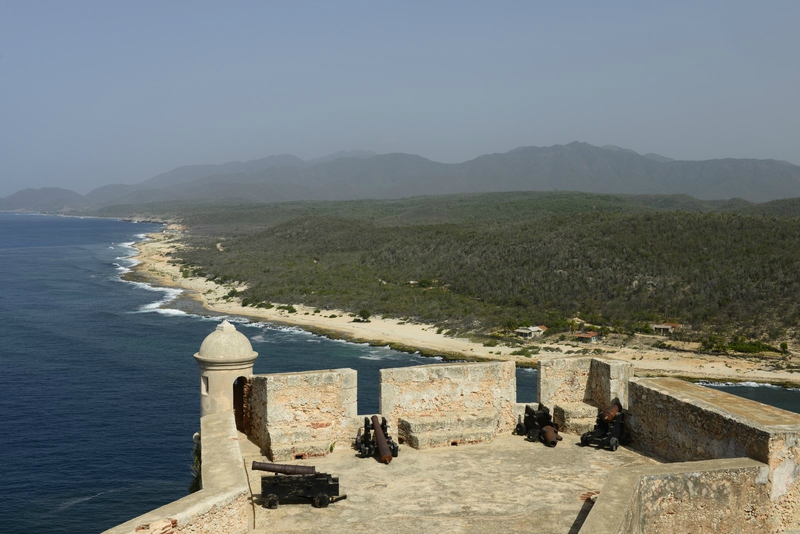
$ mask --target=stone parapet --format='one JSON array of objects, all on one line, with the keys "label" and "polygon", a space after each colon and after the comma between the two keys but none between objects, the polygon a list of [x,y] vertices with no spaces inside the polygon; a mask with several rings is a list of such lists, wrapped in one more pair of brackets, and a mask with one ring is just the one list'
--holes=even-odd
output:
[{"label": "stone parapet", "polygon": [[776,531],[767,485],[769,468],[766,464],[746,458],[664,464],[655,466],[621,467],[612,472],[579,532],[589,534],[672,534],[683,532],[725,532],[745,534],[759,534]]},{"label": "stone parapet", "polygon": [[357,372],[351,369],[256,375],[251,378],[247,402],[249,409],[250,437],[272,461],[278,461],[326,455],[334,445],[350,445],[357,426]]},{"label": "stone parapet", "polygon": [[634,375],[634,365],[628,362],[605,360],[593,358],[591,362],[590,371],[589,395],[594,404],[602,409],[607,407],[617,399],[624,409],[628,408],[628,382]]},{"label": "stone parapet", "polygon": [[587,357],[581,358],[561,358],[549,360],[539,360],[538,389],[539,402],[550,408],[557,404],[582,402],[591,401],[591,392],[589,386],[592,357]]},{"label": "stone parapet", "polygon": [[213,414],[201,418],[202,484],[201,490],[131,520],[108,530],[103,534],[128,534],[157,533],[161,534],[218,533],[238,534],[248,532],[252,524],[252,508],[249,487],[239,445],[233,411]]},{"label": "stone parapet", "polygon": [[764,463],[768,466],[767,495],[773,506],[772,513],[775,523],[782,529],[800,527],[800,415],[705,387],[672,378],[639,378],[630,381],[629,415],[626,421],[636,447],[671,462],[678,462],[725,458],[748,457]]},{"label": "stone parapet", "polygon": [[[412,437],[403,433],[403,428],[424,425],[426,420],[444,422],[448,428],[438,428],[437,432],[454,436],[450,442],[461,439],[463,443],[485,441],[498,434],[512,432],[516,423],[514,412],[516,404],[516,382],[514,362],[492,362],[431,365],[381,370],[380,412],[392,426],[398,425],[398,436],[406,441]],[[423,438],[420,442],[447,443],[447,437],[443,434],[428,440]],[[478,424],[483,420],[493,421],[490,425]],[[406,422],[402,428],[398,424],[401,418]],[[471,437],[463,437],[470,432],[478,433]],[[497,417],[485,416],[490,411]]]},{"label": "stone parapet", "polygon": [[628,382],[633,376],[633,366],[630,362],[611,361],[588,357],[579,358],[562,358],[540,361],[538,381],[539,402],[551,408],[558,405],[584,402],[602,408],[606,407],[613,401],[618,399],[624,408],[627,408],[628,398]]}]

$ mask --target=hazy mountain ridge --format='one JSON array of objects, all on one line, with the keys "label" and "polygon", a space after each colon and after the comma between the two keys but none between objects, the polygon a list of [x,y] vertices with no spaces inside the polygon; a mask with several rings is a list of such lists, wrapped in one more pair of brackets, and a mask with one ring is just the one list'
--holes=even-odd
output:
[{"label": "hazy mountain ridge", "polygon": [[763,202],[800,196],[800,166],[778,160],[726,159],[695,161],[674,160],[657,154],[641,155],[632,150],[610,145],[599,147],[580,142],[547,147],[520,147],[505,153],[486,154],[462,163],[439,163],[417,155],[399,153],[379,155],[366,151],[341,152],[306,161],[287,154],[243,162],[231,162],[218,165],[195,165],[179,167],[136,185],[110,185],[95,189],[85,196],[62,189],[25,190],[0,200],[0,209],[70,210],[102,207],[118,204],[139,204],[168,201],[239,199],[260,202],[274,202],[298,200],[335,200],[397,198],[421,195],[519,191],[581,191],[591,193],[655,195],[685,195],[704,200],[741,198],[751,202]]}]

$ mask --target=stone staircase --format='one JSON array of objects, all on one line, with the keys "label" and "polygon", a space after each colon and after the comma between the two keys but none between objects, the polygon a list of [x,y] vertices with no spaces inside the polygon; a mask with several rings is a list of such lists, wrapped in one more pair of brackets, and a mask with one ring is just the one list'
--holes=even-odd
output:
[{"label": "stone staircase", "polygon": [[417,449],[487,442],[492,442],[500,414],[495,410],[485,410],[473,412],[453,412],[437,414],[428,414],[398,417],[398,435],[399,441]]},{"label": "stone staircase", "polygon": [[553,406],[553,420],[558,426],[560,432],[579,435],[594,429],[598,413],[598,408],[591,404],[584,402],[578,402],[576,403],[564,403]]}]

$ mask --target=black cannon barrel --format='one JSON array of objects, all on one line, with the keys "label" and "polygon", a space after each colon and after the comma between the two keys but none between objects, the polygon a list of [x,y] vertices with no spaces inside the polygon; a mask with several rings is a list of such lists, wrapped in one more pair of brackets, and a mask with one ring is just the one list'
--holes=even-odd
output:
[{"label": "black cannon barrel", "polygon": [[392,454],[381,426],[381,422],[377,415],[371,417],[376,444],[380,461],[387,464],[391,462],[392,458]]},{"label": "black cannon barrel", "polygon": [[256,470],[291,475],[312,475],[316,474],[315,466],[302,466],[279,464],[263,462],[253,461],[252,466],[252,470]]}]

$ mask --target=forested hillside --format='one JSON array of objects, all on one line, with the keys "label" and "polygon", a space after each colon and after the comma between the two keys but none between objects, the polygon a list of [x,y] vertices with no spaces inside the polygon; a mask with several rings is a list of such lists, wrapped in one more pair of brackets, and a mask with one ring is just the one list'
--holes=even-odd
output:
[{"label": "forested hillside", "polygon": [[[543,323],[558,330],[565,328],[569,319],[578,316],[591,323],[631,331],[650,321],[677,321],[691,324],[696,331],[721,331],[757,337],[781,337],[794,328],[800,316],[800,250],[800,218],[730,213],[755,208],[748,203],[699,201],[688,197],[598,195],[567,193],[452,196],[385,201],[278,204],[271,206],[208,206],[185,209],[180,216],[193,230],[181,255],[188,272],[223,281],[245,281],[249,287],[241,296],[254,305],[277,302],[368,311],[432,322],[461,330],[485,330]],[[788,210],[782,203],[776,211]]]}]

